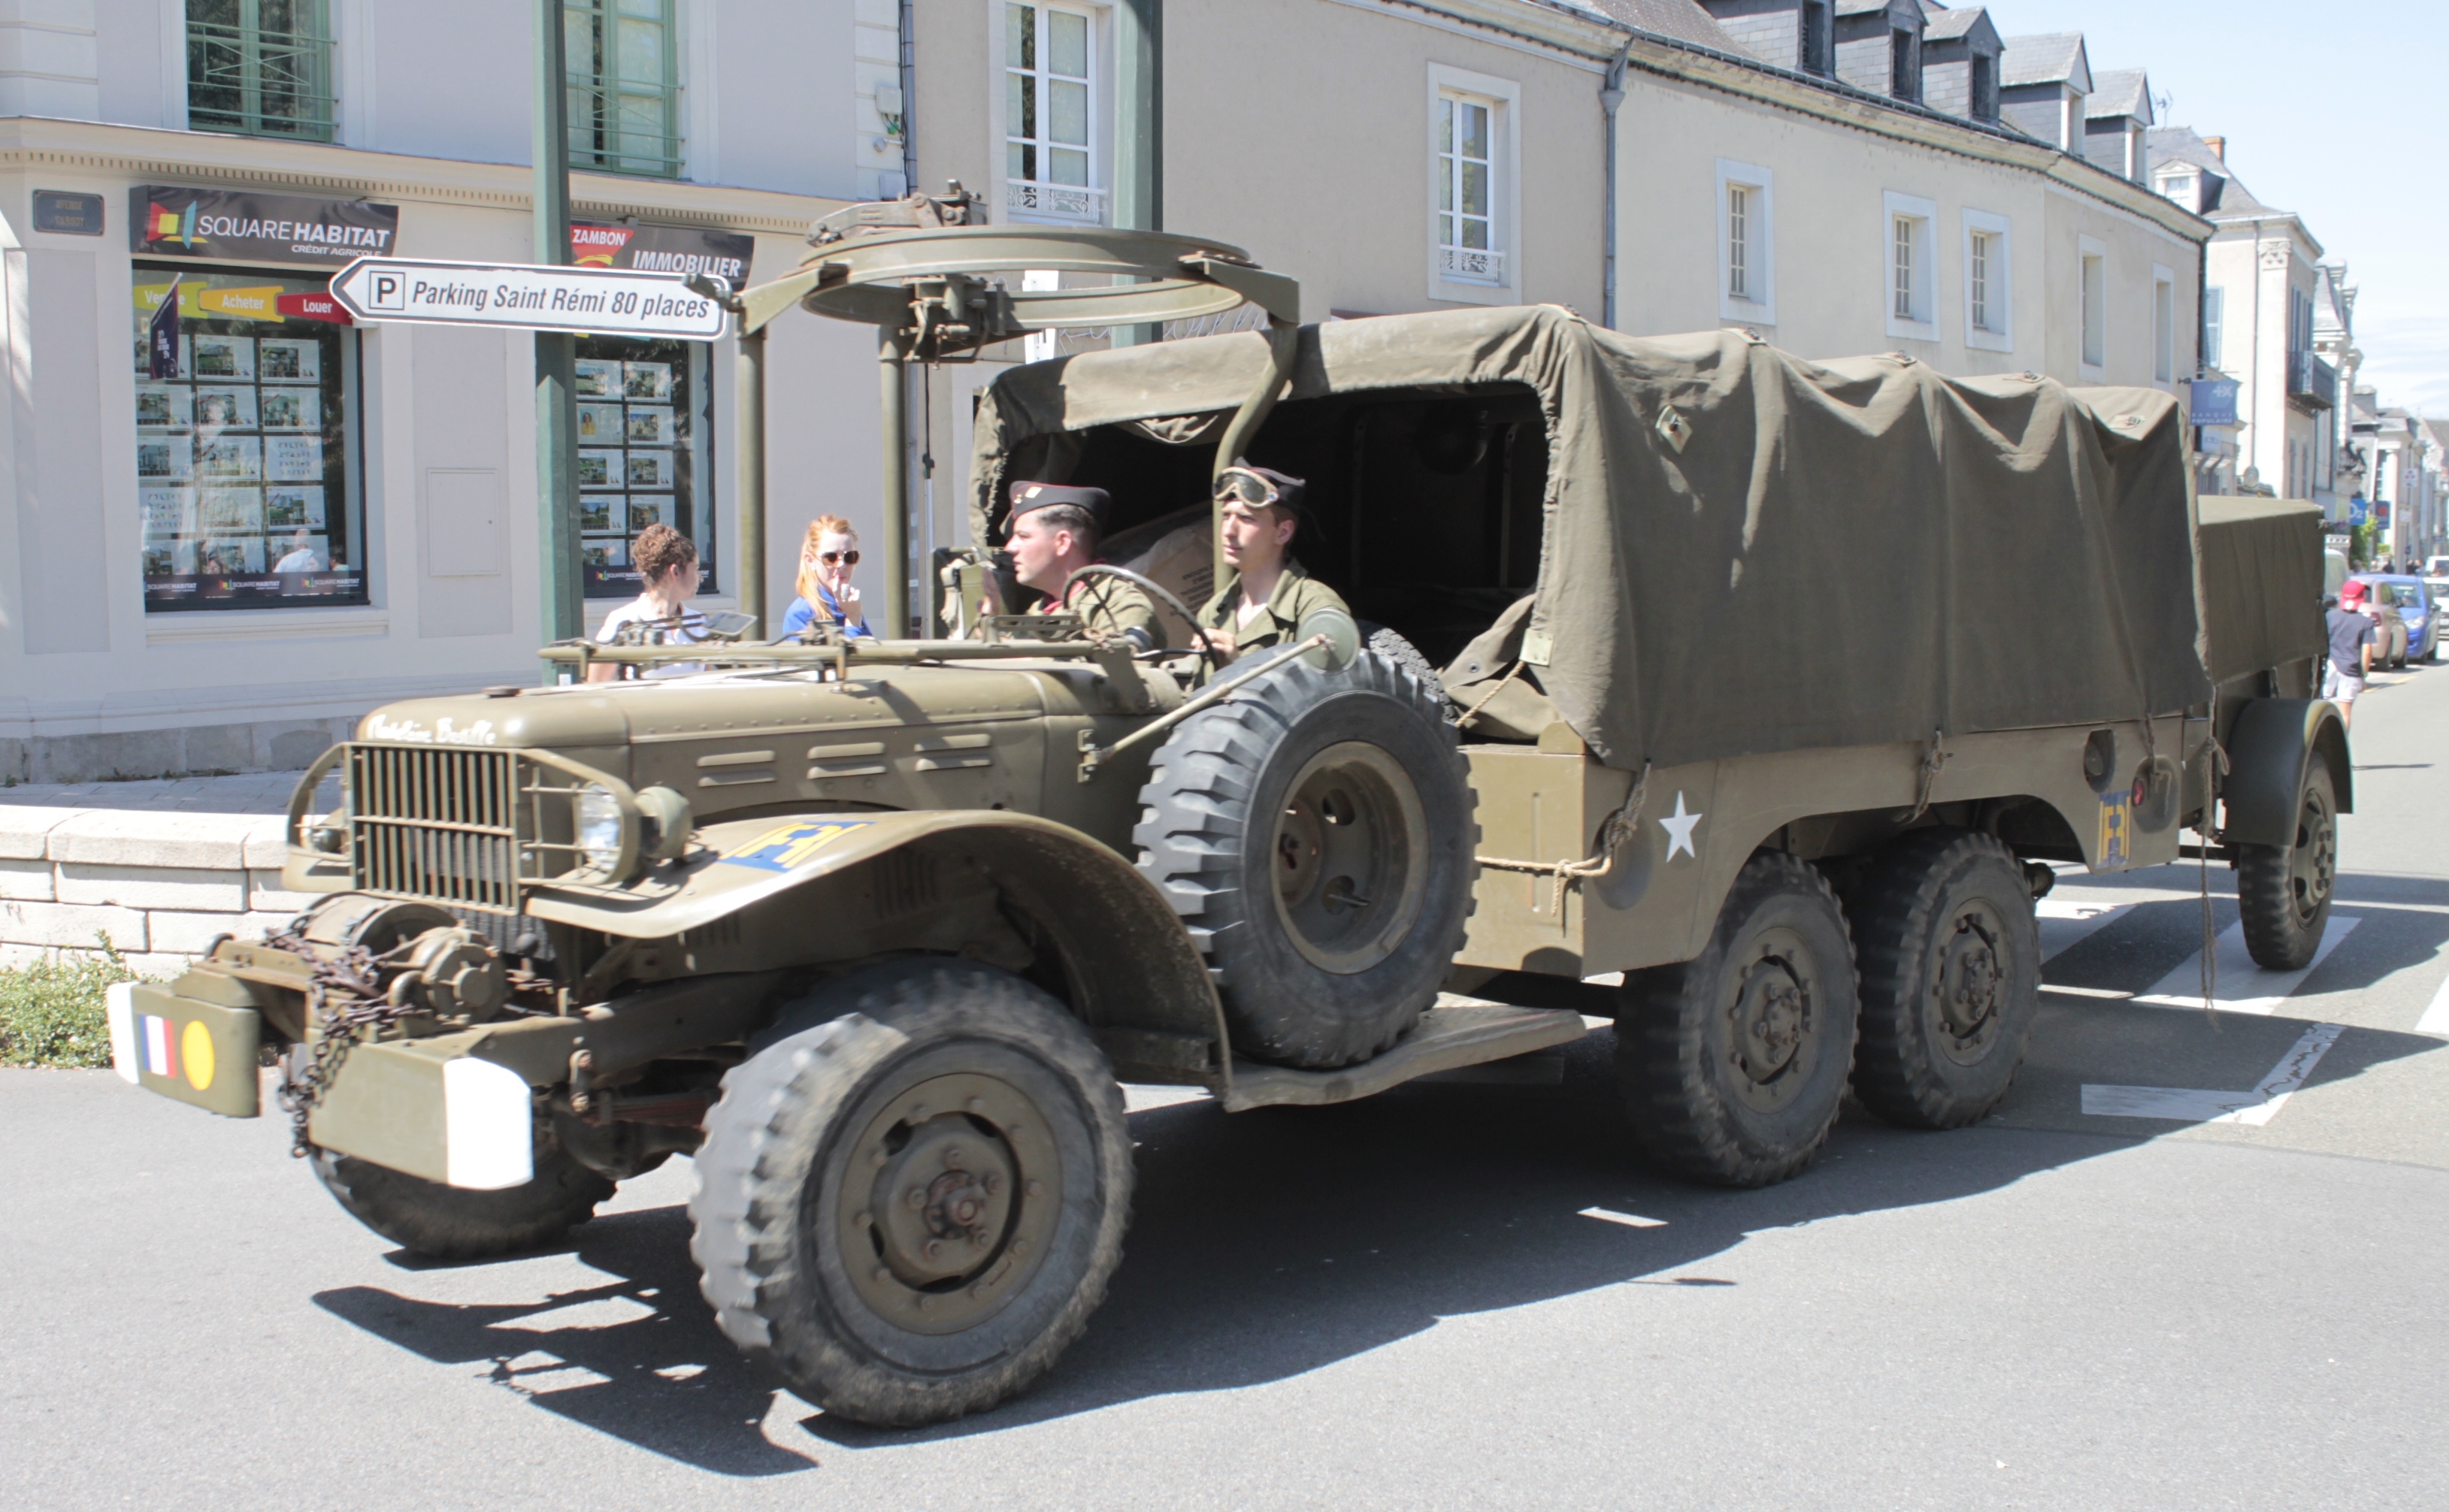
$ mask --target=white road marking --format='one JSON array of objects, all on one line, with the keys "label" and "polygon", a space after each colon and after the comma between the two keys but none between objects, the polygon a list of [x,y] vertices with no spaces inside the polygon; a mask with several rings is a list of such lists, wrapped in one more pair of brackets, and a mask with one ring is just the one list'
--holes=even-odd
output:
[{"label": "white road marking", "polygon": [[[2334,914],[2328,919],[2322,941],[2308,966],[2296,971],[2268,971],[2255,965],[2246,947],[2242,923],[2233,926],[2218,936],[2213,1006],[2220,1011],[2266,1016],[2273,1012],[2361,922],[2357,917]],[[2156,1006],[2202,1009],[2205,1005],[2201,993],[2201,952],[2197,952],[2133,1001]]]},{"label": "white road marking", "polygon": [[2195,1089],[2087,1084],[2081,1087],[2081,1111],[2090,1116],[2139,1118],[2189,1122],[2227,1122],[2256,1126],[2267,1124],[2307,1079],[2322,1058],[2344,1030],[2341,1024],[2318,1024],[2309,1027],[2288,1053],[2254,1089],[2243,1093]]},{"label": "white road marking", "polygon": [[1576,1215],[1632,1228],[1643,1229],[1667,1226],[1667,1221],[1644,1216],[1621,1213],[1594,1206],[1581,1211]]},{"label": "white road marking", "polygon": [[2042,898],[2034,905],[2044,963],[2130,911],[2134,905],[2128,903],[2113,904],[2068,899]]},{"label": "white road marking", "polygon": [[2044,982],[2039,990],[2043,993],[2121,1001],[2131,1001],[2135,994],[2120,989],[2087,987],[2051,984]]},{"label": "white road marking", "polygon": [[2449,980],[2445,980],[2416,1026],[2417,1032],[2449,1036]]}]

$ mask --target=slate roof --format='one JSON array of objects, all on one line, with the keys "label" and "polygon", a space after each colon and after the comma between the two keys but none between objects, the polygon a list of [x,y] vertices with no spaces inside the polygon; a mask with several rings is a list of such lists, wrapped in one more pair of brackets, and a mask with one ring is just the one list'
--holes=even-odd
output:
[{"label": "slate roof", "polygon": [[1742,57],[1750,55],[1694,0],[1579,0],[1580,4],[1636,29],[1692,45]]},{"label": "slate roof", "polygon": [[2083,32],[2068,32],[2006,38],[2000,67],[2000,84],[2005,86],[2064,83],[2089,93],[2092,84]]},{"label": "slate roof", "polygon": [[2117,117],[2130,117],[2150,124],[2154,120],[2146,70],[2137,68],[2098,71],[2092,75],[2093,86],[2087,99],[2086,117],[2090,120]]},{"label": "slate roof", "polygon": [[2206,216],[2215,222],[2258,217],[2285,216],[2293,213],[2259,201],[2206,142],[2190,126],[2150,129],[2146,135],[2147,160],[2155,184],[2161,165],[2170,162],[2185,162],[2227,180],[2219,207]]},{"label": "slate roof", "polygon": [[1985,9],[1976,6],[1950,8],[1937,4],[1932,0],[1923,0],[1922,7],[1925,16],[1924,36],[1927,41],[1947,41],[1961,38],[1975,29],[1986,16]]},{"label": "slate roof", "polygon": [[1841,16],[1882,11],[1887,10],[1894,0],[1838,0],[1834,12]]}]

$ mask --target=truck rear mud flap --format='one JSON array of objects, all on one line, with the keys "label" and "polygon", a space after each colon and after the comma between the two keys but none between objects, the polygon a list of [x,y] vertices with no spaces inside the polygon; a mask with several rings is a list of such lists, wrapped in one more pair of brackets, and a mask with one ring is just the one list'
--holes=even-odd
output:
[{"label": "truck rear mud flap", "polygon": [[1357,1100],[1432,1074],[1522,1056],[1579,1040],[1589,1031],[1585,1017],[1573,1011],[1526,1008],[1444,992],[1415,1026],[1388,1051],[1366,1062],[1335,1070],[1301,1070],[1236,1059],[1221,1101],[1227,1113],[1281,1104],[1321,1105]]}]

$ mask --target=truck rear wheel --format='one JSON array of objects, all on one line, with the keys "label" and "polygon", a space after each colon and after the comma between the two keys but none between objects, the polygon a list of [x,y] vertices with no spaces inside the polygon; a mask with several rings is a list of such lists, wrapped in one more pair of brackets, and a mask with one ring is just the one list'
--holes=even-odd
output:
[{"label": "truck rear wheel", "polygon": [[2318,756],[2311,757],[2299,794],[2296,825],[2288,844],[2283,847],[2247,844],[2237,845],[2238,888],[2243,933],[2250,957],[2265,969],[2296,970],[2310,965],[2324,932],[2333,899],[2338,848],[2335,788],[2326,764]]},{"label": "truck rear wheel", "polygon": [[317,1175],[344,1209],[375,1232],[413,1253],[443,1261],[482,1259],[552,1244],[591,1216],[597,1205],[614,1195],[615,1183],[582,1165],[564,1151],[538,1140],[532,1180],[519,1187],[492,1191],[464,1190],[431,1181],[328,1150],[315,1149],[312,1162]]},{"label": "truck rear wheel", "polygon": [[1874,1114],[1899,1126],[1944,1130],[1975,1123],[2003,1100],[2023,1059],[2037,1010],[2039,960],[2031,888],[2014,855],[1998,839],[1977,832],[1939,829],[1913,832],[1880,852],[1847,898],[1861,983],[1861,1026],[1852,1081],[1858,1097]]},{"label": "truck rear wheel", "polygon": [[1366,652],[1335,673],[1295,661],[1225,701],[1186,718],[1159,751],[1143,795],[1139,866],[1180,912],[1214,967],[1234,1048],[1255,1058],[1306,1067],[1340,1067],[1379,1053],[1409,1029],[1436,996],[1461,944],[1472,893],[1475,830],[1467,771],[1440,684]]},{"label": "truck rear wheel", "polygon": [[968,963],[924,958],[855,972],[800,1003],[799,1018],[821,1021],[782,1035],[727,1074],[698,1155],[691,1249],[723,1333],[805,1400],[856,1421],[892,1427],[937,1423],[994,1406],[1035,1381],[1083,1330],[1120,1258],[1133,1178],[1121,1089],[1088,1031],[1050,996],[1011,975]]},{"label": "truck rear wheel", "polygon": [[1755,855],[1737,875],[1707,947],[1692,961],[1627,974],[1618,1019],[1617,1074],[1636,1141],[1649,1158],[1675,1175],[1726,1186],[1759,1187],[1793,1177],[1810,1164],[1838,1115],[1855,1045],[1858,990],[1852,949],[1837,898],[1818,871],[1788,853],[1770,852]]}]

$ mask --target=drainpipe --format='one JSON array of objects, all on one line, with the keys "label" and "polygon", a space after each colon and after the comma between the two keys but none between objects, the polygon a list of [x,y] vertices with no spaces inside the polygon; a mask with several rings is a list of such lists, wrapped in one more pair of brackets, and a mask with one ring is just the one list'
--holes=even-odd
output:
[{"label": "drainpipe", "polygon": [[[1117,101],[1111,224],[1118,228],[1155,231],[1163,228],[1163,0],[1124,0],[1114,8]],[[1162,338],[1161,324],[1115,326],[1109,338],[1115,347],[1154,343]]]},{"label": "drainpipe", "polygon": [[1614,330],[1617,322],[1617,113],[1624,98],[1623,81],[1633,41],[1629,35],[1606,67],[1600,98],[1604,119],[1603,153],[1604,178],[1602,327]]}]

